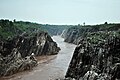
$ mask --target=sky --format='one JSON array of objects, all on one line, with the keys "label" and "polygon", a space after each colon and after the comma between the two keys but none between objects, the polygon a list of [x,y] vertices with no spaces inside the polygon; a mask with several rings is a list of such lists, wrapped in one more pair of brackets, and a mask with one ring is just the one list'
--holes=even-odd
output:
[{"label": "sky", "polygon": [[101,24],[107,21],[109,23],[119,23],[120,21],[120,0],[0,0],[0,19],[8,19],[13,20],[13,19],[26,21],[35,22],[43,24],[66,24],[70,25],[75,24],[83,24],[84,22],[87,24]]}]

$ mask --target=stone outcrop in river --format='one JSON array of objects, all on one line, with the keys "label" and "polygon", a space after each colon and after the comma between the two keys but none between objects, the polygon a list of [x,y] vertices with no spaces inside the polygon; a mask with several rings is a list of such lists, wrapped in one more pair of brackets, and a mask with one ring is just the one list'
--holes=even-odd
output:
[{"label": "stone outcrop in river", "polygon": [[0,75],[3,76],[10,75],[19,71],[28,70],[26,69],[31,69],[33,67],[37,65],[37,61],[34,56],[47,55],[53,55],[58,53],[60,49],[57,45],[48,34],[49,33],[43,32],[36,32],[38,33],[34,33],[31,35],[25,34],[25,33],[15,37],[11,39],[6,40],[2,40],[1,38],[0,43]]},{"label": "stone outcrop in river", "polygon": [[68,70],[66,74],[66,79],[66,80],[70,80],[68,79],[70,76],[71,80],[73,78],[76,80],[115,80],[120,79],[120,32],[118,31],[114,32],[116,31],[98,31],[100,32],[95,32],[87,34],[87,36],[81,39],[78,45],[75,50],[71,61]]}]

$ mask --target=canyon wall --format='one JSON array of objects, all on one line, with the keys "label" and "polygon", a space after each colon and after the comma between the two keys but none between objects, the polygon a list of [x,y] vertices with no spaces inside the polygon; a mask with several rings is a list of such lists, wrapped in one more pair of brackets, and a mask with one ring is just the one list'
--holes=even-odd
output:
[{"label": "canyon wall", "polygon": [[66,79],[64,80],[115,80],[120,79],[120,43],[120,25],[118,24],[110,24],[108,25],[106,24],[102,26],[98,25],[93,27],[93,26],[74,27],[70,28],[64,36],[66,36],[65,39],[66,42],[77,44],[77,46],[74,51],[72,59],[69,65],[68,69],[66,73]]},{"label": "canyon wall", "polygon": [[[77,39],[79,38],[79,42],[77,43],[78,45],[75,50],[73,54],[73,56],[66,74],[66,76],[65,76],[67,80],[70,80],[74,78],[76,80],[113,80],[120,79],[120,46],[120,33],[119,28],[117,27],[118,29],[114,28],[109,28],[109,30],[104,30],[104,29],[96,31],[88,31],[83,35],[79,37],[77,37]],[[76,39],[74,38],[73,38],[74,40]],[[76,34],[78,34],[77,32]],[[75,34],[74,36],[76,36]],[[74,43],[73,41],[72,43]]]}]

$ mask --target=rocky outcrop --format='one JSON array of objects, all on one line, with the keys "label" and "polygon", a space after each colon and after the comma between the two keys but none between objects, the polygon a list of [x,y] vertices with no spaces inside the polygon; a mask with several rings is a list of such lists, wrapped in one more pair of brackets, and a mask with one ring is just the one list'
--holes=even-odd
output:
[{"label": "rocky outcrop", "polygon": [[56,42],[54,42],[50,36],[45,32],[41,32],[34,34],[34,36],[30,37],[20,37],[16,38],[14,42],[17,42],[13,44],[15,44],[15,47],[16,45],[18,49],[21,53],[25,53],[21,55],[23,56],[29,55],[32,53],[33,53],[37,56],[42,55],[49,55],[53,54],[53,55],[58,53],[60,49],[57,45]]},{"label": "rocky outcrop", "polygon": [[43,31],[35,33],[34,33],[30,35],[29,35],[25,33],[22,34],[11,39],[6,40],[2,40],[1,38],[0,43],[0,76],[5,76],[13,74],[17,72],[30,69],[35,66],[37,65],[37,61],[34,56],[47,55],[54,55],[58,53],[60,49],[57,45],[56,42],[54,42],[50,36],[45,32],[41,32]]},{"label": "rocky outcrop", "polygon": [[14,48],[11,53],[12,54],[10,54],[5,57],[0,54],[0,76],[6,76],[14,74],[14,73],[22,71],[31,69],[35,66],[37,65],[37,61],[34,56],[35,55],[28,56],[24,58],[21,57],[21,55],[16,48]]},{"label": "rocky outcrop", "polygon": [[[119,31],[117,32],[113,31],[107,32],[107,31],[105,32],[99,32],[89,33],[86,38],[81,39],[78,46],[77,46],[75,50],[71,61],[67,72],[66,74],[66,78],[73,78],[76,80],[115,80],[120,79],[120,35]],[[67,80],[72,80],[73,79],[69,79]],[[68,79],[64,79],[66,80]]]},{"label": "rocky outcrop", "polygon": [[35,34],[28,36],[30,35],[23,34],[12,39],[13,40],[8,40],[5,42],[1,42],[1,47],[0,51],[3,56],[5,56],[11,53],[11,52],[14,48],[18,48],[16,49],[21,53],[22,57],[25,57],[31,55],[33,53],[37,56],[42,55],[46,55],[57,54],[59,52],[60,48],[58,47],[57,46],[56,42],[54,42],[50,36],[45,32],[39,32],[37,33],[33,33]]}]

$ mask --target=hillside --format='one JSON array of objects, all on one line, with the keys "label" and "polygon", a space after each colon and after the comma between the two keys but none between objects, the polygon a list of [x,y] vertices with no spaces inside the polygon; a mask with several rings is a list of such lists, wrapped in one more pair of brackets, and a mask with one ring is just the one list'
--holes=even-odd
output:
[{"label": "hillside", "polygon": [[67,29],[73,26],[71,25],[56,25],[42,24],[34,23],[30,22],[18,21],[13,20],[15,21],[3,20],[2,18],[0,21],[0,37],[3,39],[11,38],[17,35],[24,33],[25,35],[25,33],[31,35],[34,33],[39,32],[37,31],[42,31],[46,32],[50,35],[52,36],[55,35],[60,35],[64,29]]},{"label": "hillside", "polygon": [[39,25],[35,23],[26,22],[18,21],[14,21],[14,22],[7,20],[0,20],[0,35],[1,39],[13,38],[13,37],[24,33],[25,35],[25,33],[30,35],[31,34],[36,32],[37,31],[43,31],[43,30],[40,25]]}]

